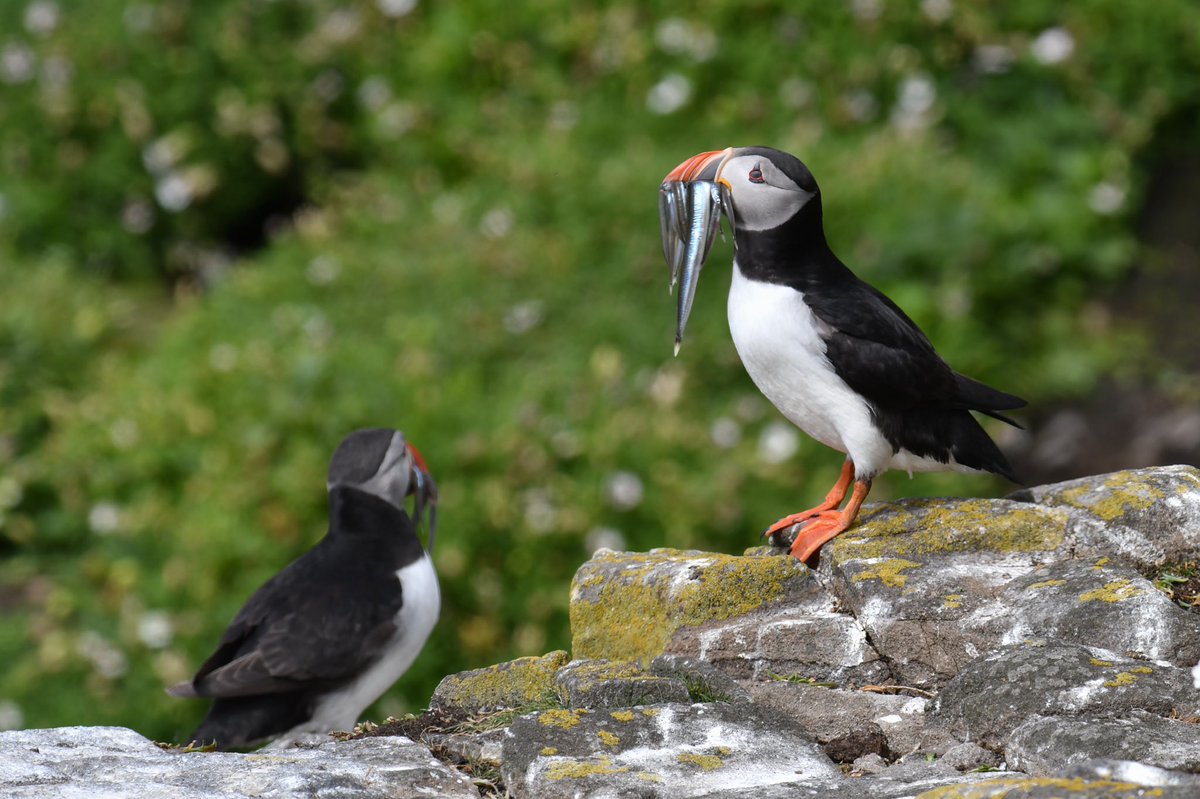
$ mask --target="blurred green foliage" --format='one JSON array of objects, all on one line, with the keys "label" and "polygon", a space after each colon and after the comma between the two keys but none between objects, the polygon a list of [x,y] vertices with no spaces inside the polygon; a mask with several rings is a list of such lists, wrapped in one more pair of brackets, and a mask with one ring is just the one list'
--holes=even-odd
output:
[{"label": "blurred green foliage", "polygon": [[[445,595],[442,622],[416,665],[374,713],[420,708],[442,674],[567,645],[567,581],[595,545],[741,550],[774,518],[813,502],[836,476],[841,456],[794,436],[742,373],[722,319],[729,245],[715,249],[680,359],[669,359],[674,315],[659,247],[655,192],[662,175],[692,153],[731,145],[770,144],[800,154],[823,184],[828,238],[851,267],[896,298],[960,370],[1037,401],[1085,391],[1137,348],[1113,330],[1093,298],[1133,263],[1143,161],[1163,128],[1200,109],[1200,20],[1190,0],[1007,3],[703,2],[685,15],[665,3],[511,4],[311,1],[35,1],[0,5],[0,422],[0,659],[0,722],[12,725],[123,723],[159,739],[179,740],[203,707],[166,698],[160,688],[190,675],[250,592],[324,533],[324,468],[339,439],[357,426],[399,425],[423,451],[443,490],[437,560]],[[982,478],[891,475],[871,495],[1003,492]]]}]

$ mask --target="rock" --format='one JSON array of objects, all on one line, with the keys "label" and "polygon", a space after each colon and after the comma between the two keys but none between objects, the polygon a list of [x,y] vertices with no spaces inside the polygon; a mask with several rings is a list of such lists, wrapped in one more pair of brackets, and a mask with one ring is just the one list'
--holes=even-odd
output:
[{"label": "rock", "polygon": [[498,728],[477,733],[425,733],[424,742],[440,756],[448,755],[458,762],[479,763],[499,768],[501,762],[503,741],[507,727]]},{"label": "rock", "polygon": [[1095,476],[1022,490],[1011,495],[1014,499],[1071,511],[1067,530],[1077,557],[1116,555],[1128,563],[1143,568],[1171,562],[1185,562],[1200,558],[1200,470],[1183,465],[1130,470]]},{"label": "rock", "polygon": [[854,760],[852,764],[852,772],[860,774],[869,775],[877,774],[887,768],[887,764],[881,755],[875,753],[871,753],[862,756]]},{"label": "rock", "polygon": [[1144,786],[1138,784],[1098,780],[1051,778],[1034,778],[1006,776],[997,778],[993,777],[987,780],[942,787],[920,794],[919,799],[1066,799],[1147,799],[1150,795],[1156,799],[1194,799],[1195,795],[1192,788],[1172,787],[1157,789],[1154,794],[1149,794]]},{"label": "rock", "polygon": [[472,713],[480,713],[509,708],[525,708],[557,700],[555,678],[557,673],[570,659],[565,651],[555,651],[540,657],[525,657],[484,668],[449,675],[440,681],[430,701],[432,707],[445,710],[454,709]]},{"label": "rock", "polygon": [[559,697],[565,706],[573,708],[619,708],[637,705],[678,702],[687,703],[691,701],[688,689],[681,679],[654,676],[636,663],[628,661],[578,660],[570,663],[557,673],[556,682]]},{"label": "rock", "polygon": [[969,739],[995,751],[1001,751],[1011,733],[1027,719],[1039,715],[1121,717],[1139,709],[1160,716],[1192,717],[1200,714],[1200,696],[1191,685],[1190,671],[1165,664],[1124,658],[1101,650],[1060,642],[1034,641],[998,649],[972,663],[944,688],[931,707],[932,720],[947,727],[958,738]]},{"label": "rock", "polygon": [[1013,581],[1006,587],[1001,602],[1011,610],[1012,628],[1003,638],[1013,640],[1034,636],[1071,641],[1135,657],[1166,661],[1179,666],[1190,666],[1200,660],[1200,615],[1181,608],[1129,566],[1114,565],[1106,556],[1095,561],[1063,561],[1046,566]]},{"label": "rock", "polygon": [[[757,704],[775,709],[793,719],[820,744],[826,745],[870,724],[884,736],[887,752],[893,755],[905,754],[919,747],[924,726],[924,715],[927,699],[827,688],[785,681],[752,683],[750,693]],[[884,750],[874,750],[882,754]]]},{"label": "rock", "polygon": [[751,701],[751,695],[742,685],[712,665],[706,662],[664,653],[652,661],[650,671],[655,676],[679,679],[684,683],[693,701],[720,701],[738,703]]},{"label": "rock", "polygon": [[821,566],[830,575],[832,589],[857,618],[874,648],[889,664],[892,677],[901,684],[935,690],[968,663],[1003,641],[1011,626],[1011,614],[997,601],[1006,584],[1054,557],[1064,540],[1068,513],[1004,500],[966,500],[908,500],[872,508],[862,523],[834,541],[828,563]]},{"label": "rock", "polygon": [[1063,777],[1075,777],[1094,780],[1098,779],[1134,783],[1145,786],[1158,787],[1173,785],[1185,785],[1200,786],[1200,775],[1169,771],[1134,761],[1097,758],[1079,762],[1065,768],[1057,775]]},{"label": "rock", "polygon": [[113,727],[72,727],[0,732],[0,781],[6,797],[17,799],[72,799],[99,796],[119,796],[125,799],[243,799],[306,799],[313,796],[414,797],[433,795],[477,799],[478,792],[469,779],[434,759],[428,749],[402,737],[365,739],[342,742],[328,741],[312,748],[294,748],[259,754],[166,751],[130,729]]},{"label": "rock", "polygon": [[667,652],[712,663],[726,673],[738,679],[766,680],[775,675],[804,678],[839,684],[869,684],[886,682],[891,676],[888,667],[868,641],[865,629],[850,613],[836,610],[835,598],[825,592],[727,620],[714,621],[678,628],[667,647]]},{"label": "rock", "polygon": [[732,788],[751,788],[783,783],[841,780],[840,772],[794,722],[767,709],[747,704],[712,703],[691,705],[673,704],[637,707],[620,710],[552,710],[520,717],[513,723],[505,740],[503,773],[509,790],[516,797],[573,797],[578,795],[660,797],[690,797]]},{"label": "rock", "polygon": [[963,742],[952,747],[945,752],[939,760],[942,764],[961,772],[986,767],[994,768],[1000,764],[1000,758],[994,753],[971,742]]},{"label": "rock", "polygon": [[1131,760],[1167,771],[1200,772],[1200,730],[1197,725],[1144,713],[1132,713],[1128,717],[1113,719],[1078,719],[1035,716],[1021,724],[1009,737],[1004,752],[1011,766],[1034,776],[1046,776],[1059,773],[1063,768],[1095,758]]},{"label": "rock", "polygon": [[826,754],[836,763],[852,763],[864,755],[873,754],[883,757],[892,757],[886,738],[877,724],[865,723],[853,727],[844,734],[833,738],[823,748]]},{"label": "rock", "polygon": [[648,661],[663,653],[675,632],[682,627],[736,618],[783,601],[796,601],[820,591],[807,568],[794,559],[775,557],[744,557],[656,548],[648,553],[624,553],[600,549],[577,572],[572,582],[570,609],[573,654],[576,658]]}]

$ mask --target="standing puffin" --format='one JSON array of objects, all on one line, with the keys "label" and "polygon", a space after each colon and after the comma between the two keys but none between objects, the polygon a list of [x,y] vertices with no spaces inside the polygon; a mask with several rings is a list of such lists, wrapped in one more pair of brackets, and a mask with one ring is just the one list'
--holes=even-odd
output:
[{"label": "standing puffin", "polygon": [[[790,552],[803,562],[852,524],[877,474],[884,470],[990,472],[1018,483],[1009,463],[970,412],[974,410],[1017,426],[999,412],[1024,407],[1026,401],[954,372],[918,327],[891,299],[853,274],[831,250],[824,235],[820,189],[808,168],[793,155],[764,146],[700,153],[668,173],[660,192],[664,252],[673,271],[672,286],[683,271],[678,307],[676,354],[685,328],[700,271],[724,210],[734,234],[735,257],[727,307],[729,326],[736,349],[754,384],[789,420],[819,442],[847,454],[839,479],[819,506],[781,518],[763,534],[771,535],[803,522]],[[853,491],[844,509],[839,509],[853,482]]]},{"label": "standing puffin", "polygon": [[[211,698],[216,701],[189,740],[198,744],[215,744],[220,750],[249,748],[277,738],[280,746],[309,735],[352,729],[360,714],[410,667],[434,627],[440,608],[440,589],[432,562],[415,533],[425,507],[430,506],[429,551],[433,551],[437,490],[422,458],[398,430],[365,428],[344,438],[332,457],[327,481],[330,518],[328,534],[313,548],[259,588],[228,627],[217,648],[191,680],[168,689],[173,696]],[[405,500],[414,495],[414,521],[405,510]]]}]

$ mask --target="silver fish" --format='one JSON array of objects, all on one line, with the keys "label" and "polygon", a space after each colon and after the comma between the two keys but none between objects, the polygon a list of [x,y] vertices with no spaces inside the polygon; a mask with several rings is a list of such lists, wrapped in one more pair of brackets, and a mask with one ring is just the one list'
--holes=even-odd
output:
[{"label": "silver fish", "polygon": [[694,180],[690,182],[674,181],[660,186],[660,223],[664,255],[671,270],[670,286],[672,291],[682,275],[682,285],[677,298],[677,324],[675,354],[680,350],[682,339],[694,300],[699,275],[718,233],[723,234],[720,221],[723,210],[728,216],[731,208],[728,198],[728,190],[712,181]]}]

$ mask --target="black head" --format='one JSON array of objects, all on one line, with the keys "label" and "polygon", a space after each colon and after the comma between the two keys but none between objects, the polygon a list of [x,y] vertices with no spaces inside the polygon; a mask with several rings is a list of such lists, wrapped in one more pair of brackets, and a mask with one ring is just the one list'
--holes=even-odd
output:
[{"label": "black head", "polygon": [[430,550],[433,545],[437,496],[436,486],[419,452],[407,442],[402,432],[388,428],[372,428],[355,431],[345,438],[337,448],[331,460],[327,483],[329,490],[339,486],[354,488],[373,495],[400,509],[404,508],[408,496],[415,496],[414,518],[419,524],[425,505],[430,505]]}]

